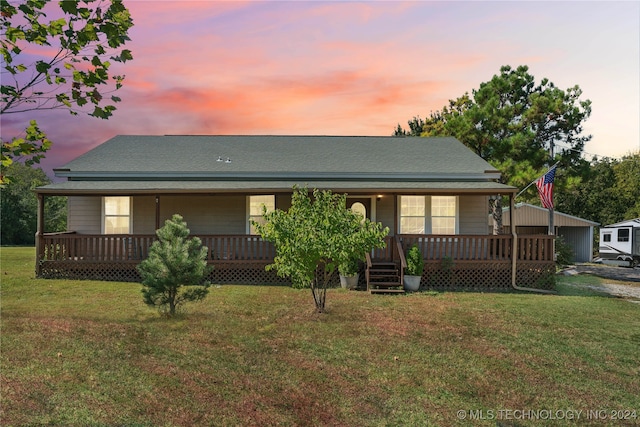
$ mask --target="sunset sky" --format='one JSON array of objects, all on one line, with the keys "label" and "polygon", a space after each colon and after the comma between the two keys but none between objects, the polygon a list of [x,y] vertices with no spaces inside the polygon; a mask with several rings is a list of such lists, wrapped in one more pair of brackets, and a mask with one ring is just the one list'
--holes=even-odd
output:
[{"label": "sunset sky", "polygon": [[26,119],[35,117],[54,143],[42,167],[48,172],[116,134],[201,134],[390,135],[398,123],[403,125],[416,114],[423,117],[488,80],[504,65],[527,65],[538,83],[545,76],[563,90],[578,84],[593,104],[593,113],[585,125],[585,133],[594,135],[585,148],[586,153],[616,157],[640,150],[640,2],[309,2],[125,1],[135,23],[128,46],[135,58],[116,71],[126,74],[124,86],[117,94],[123,99],[113,117],[107,121],[86,117],[73,117],[64,111],[2,117],[2,139],[14,137]]}]

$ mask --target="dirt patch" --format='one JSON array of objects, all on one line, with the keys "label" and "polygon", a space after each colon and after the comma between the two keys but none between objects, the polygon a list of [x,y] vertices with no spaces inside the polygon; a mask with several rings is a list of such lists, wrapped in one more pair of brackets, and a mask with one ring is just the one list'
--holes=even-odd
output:
[{"label": "dirt patch", "polygon": [[640,267],[630,268],[589,264],[577,265],[565,270],[565,274],[571,275],[576,274],[588,274],[597,276],[606,279],[614,280],[622,283],[604,283],[597,285],[573,285],[618,297],[629,299],[634,302],[640,303]]},{"label": "dirt patch", "polygon": [[640,288],[635,287],[627,285],[611,284],[603,284],[599,285],[573,285],[575,286],[579,286],[582,288],[586,288],[618,297],[629,299],[635,302],[640,303]]},{"label": "dirt patch", "polygon": [[580,264],[573,267],[578,273],[591,274],[603,278],[621,281],[628,281],[640,283],[640,267],[631,268],[629,267],[625,267],[609,266],[597,264]]}]

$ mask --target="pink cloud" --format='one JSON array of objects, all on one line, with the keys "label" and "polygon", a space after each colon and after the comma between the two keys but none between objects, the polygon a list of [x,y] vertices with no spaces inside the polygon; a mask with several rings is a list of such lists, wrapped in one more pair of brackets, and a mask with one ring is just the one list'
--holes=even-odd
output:
[{"label": "pink cloud", "polygon": [[[619,2],[612,6],[592,3],[574,4],[559,3],[557,7],[542,9],[532,2],[307,2],[127,1],[135,23],[127,47],[133,51],[134,60],[126,64],[113,64],[114,72],[126,75],[123,89],[116,93],[123,99],[110,121],[72,118],[66,113],[42,117],[56,143],[50,155],[53,162],[82,151],[117,134],[211,133],[226,134],[341,134],[390,135],[396,122],[403,125],[416,114],[423,117],[497,74],[501,65],[529,65],[537,79],[548,77],[561,87],[576,84],[595,92],[594,111],[617,111],[617,124],[594,122],[593,133],[597,135],[635,123],[635,130],[608,140],[626,140],[637,145],[637,69],[638,35],[637,20],[638,4]],[[617,91],[609,87],[625,82],[623,89]],[[620,34],[620,29],[634,27],[632,32]],[[616,74],[616,83],[602,78]],[[633,105],[621,112],[618,105]],[[571,39],[564,36],[565,32],[577,35]],[[615,48],[626,54],[613,55]],[[3,137],[7,133],[3,116]],[[601,30],[595,36],[592,27]],[[580,19],[571,19],[577,12]]]}]

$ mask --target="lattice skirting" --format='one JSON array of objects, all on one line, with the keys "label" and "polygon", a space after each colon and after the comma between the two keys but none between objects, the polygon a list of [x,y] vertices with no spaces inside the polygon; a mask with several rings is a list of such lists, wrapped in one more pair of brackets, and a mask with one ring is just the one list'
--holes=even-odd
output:
[{"label": "lattice skirting", "polygon": [[[511,261],[458,261],[442,260],[440,261],[426,261],[421,284],[424,288],[443,291],[451,290],[490,291],[504,291],[511,290]],[[516,271],[516,282],[518,286],[542,289],[552,289],[554,285],[555,264],[551,263],[519,262]]]},{"label": "lattice skirting", "polygon": [[140,282],[141,280],[136,268],[138,262],[108,262],[62,261],[43,261],[40,265],[40,272],[39,277],[53,279],[92,280],[111,281],[134,282]]},{"label": "lattice skirting", "polygon": [[516,284],[519,286],[550,290],[554,288],[555,284],[555,276],[556,270],[555,263],[551,262],[541,263],[543,262],[529,261],[518,262],[516,273]]},{"label": "lattice skirting", "polygon": [[291,283],[289,279],[279,277],[275,270],[266,271],[265,267],[271,262],[235,263],[228,263],[216,262],[214,268],[208,279],[213,283],[226,284],[255,284],[278,285],[290,285]]},{"label": "lattice skirting", "polygon": [[[442,260],[440,261],[425,261],[425,268],[421,283],[423,288],[438,290],[502,291],[511,290],[511,261],[452,261]],[[39,277],[45,278],[134,282],[140,282],[141,279],[136,269],[137,262],[108,262],[62,261],[43,261]],[[211,283],[228,284],[244,284],[291,285],[290,279],[278,277],[275,271],[266,271],[265,266],[270,262],[260,261],[261,262],[243,263],[232,262],[224,263],[217,262],[209,277]],[[555,267],[554,263],[519,262],[516,274],[516,285],[541,289],[552,289],[555,283]],[[339,276],[335,273],[331,278],[330,287],[340,286]],[[360,275],[360,288],[366,288],[364,270]]]},{"label": "lattice skirting", "polygon": [[[41,271],[39,277],[55,279],[91,280],[134,282],[141,282],[141,278],[136,269],[138,262],[95,262],[73,261],[43,261],[41,265]],[[252,263],[215,263],[213,271],[209,274],[209,279],[212,283],[227,284],[290,284],[289,280],[277,276],[276,271],[266,271],[265,267],[269,262],[256,262]]]}]

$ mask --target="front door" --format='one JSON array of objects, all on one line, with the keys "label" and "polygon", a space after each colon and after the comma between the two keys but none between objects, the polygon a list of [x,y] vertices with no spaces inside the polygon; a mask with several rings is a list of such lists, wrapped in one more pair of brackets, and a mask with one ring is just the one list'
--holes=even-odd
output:
[{"label": "front door", "polygon": [[347,207],[353,210],[353,211],[361,213],[365,218],[372,219],[371,212],[371,197],[347,197]]}]

